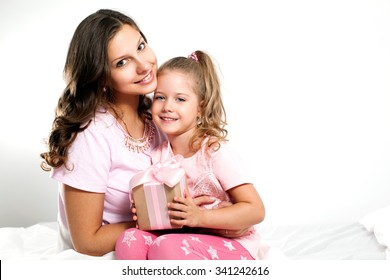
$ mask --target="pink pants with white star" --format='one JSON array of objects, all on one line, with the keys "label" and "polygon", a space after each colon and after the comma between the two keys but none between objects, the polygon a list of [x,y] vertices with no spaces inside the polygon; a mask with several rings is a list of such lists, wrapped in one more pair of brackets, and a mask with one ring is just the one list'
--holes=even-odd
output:
[{"label": "pink pants with white star", "polygon": [[156,232],[149,232],[140,230],[135,228],[131,228],[123,232],[117,239],[115,253],[117,259],[124,260],[240,260],[244,259],[253,260],[253,258],[245,248],[238,242],[233,239],[224,238],[219,236],[191,233],[175,233],[163,234]]}]

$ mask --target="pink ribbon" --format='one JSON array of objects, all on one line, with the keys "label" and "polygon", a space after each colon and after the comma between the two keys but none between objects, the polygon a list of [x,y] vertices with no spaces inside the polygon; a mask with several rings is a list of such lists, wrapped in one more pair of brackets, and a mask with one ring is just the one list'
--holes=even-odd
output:
[{"label": "pink ribbon", "polygon": [[164,162],[155,164],[146,170],[142,172],[136,173],[130,181],[130,190],[137,186],[153,182],[158,182],[167,185],[172,188],[178,183],[179,183],[182,177],[185,176],[185,172],[180,163],[183,158],[181,155],[177,155]]},{"label": "pink ribbon", "polygon": [[183,158],[181,155],[176,155],[168,160],[154,165],[142,172],[136,173],[130,181],[130,190],[140,185],[143,185],[147,208],[148,208],[148,214],[151,230],[156,229],[171,228],[169,217],[167,213],[167,202],[164,189],[164,184],[171,188],[181,182],[180,186],[182,193],[185,185],[185,172],[180,163]]}]

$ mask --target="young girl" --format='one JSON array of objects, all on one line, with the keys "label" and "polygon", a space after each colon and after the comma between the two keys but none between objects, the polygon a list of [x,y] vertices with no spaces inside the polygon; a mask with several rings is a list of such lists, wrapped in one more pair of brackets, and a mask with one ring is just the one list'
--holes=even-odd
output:
[{"label": "young girl", "polygon": [[[196,51],[188,57],[176,57],[163,64],[158,71],[158,83],[152,106],[153,121],[167,136],[168,140],[154,150],[153,163],[163,162],[168,158],[178,154],[183,155],[182,165],[187,175],[188,189],[184,198],[175,198],[175,203],[168,204],[172,224],[181,226],[192,233],[173,233],[161,235],[157,232],[148,232],[132,229],[122,234],[117,241],[116,254],[119,259],[131,258],[126,252],[129,248],[141,252],[144,259],[252,259],[265,258],[269,247],[262,244],[261,238],[253,227],[264,219],[265,211],[262,200],[249,178],[243,165],[236,154],[226,143],[225,112],[221,97],[220,83],[211,58],[203,51]],[[232,239],[195,233],[194,228],[223,228],[227,231],[247,227],[251,228],[246,236]],[[217,209],[213,206],[201,207],[195,204],[193,198],[204,195],[214,196],[216,205],[223,201],[229,201],[233,204],[228,207]]]}]

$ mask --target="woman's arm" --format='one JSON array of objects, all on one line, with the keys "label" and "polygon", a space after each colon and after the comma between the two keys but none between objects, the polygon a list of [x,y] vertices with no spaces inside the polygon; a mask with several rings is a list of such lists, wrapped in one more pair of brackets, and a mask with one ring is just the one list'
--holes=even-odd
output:
[{"label": "woman's arm", "polygon": [[130,222],[114,224],[102,225],[102,221],[104,202],[104,194],[100,193],[87,192],[64,185],[64,201],[69,230],[73,245],[77,252],[89,255],[97,256],[101,256],[109,252],[114,250],[115,246],[116,240],[121,233],[128,228],[135,227],[135,222]]},{"label": "woman's arm", "polygon": [[233,204],[227,207],[216,209],[203,209],[197,206],[187,194],[185,198],[178,198],[174,199],[179,203],[170,203],[169,206],[170,210],[169,214],[173,217],[172,222],[174,224],[191,227],[212,228],[228,230],[242,230],[259,223],[265,218],[265,209],[262,200],[255,188],[252,184],[244,184],[233,188],[228,191],[228,192]]}]

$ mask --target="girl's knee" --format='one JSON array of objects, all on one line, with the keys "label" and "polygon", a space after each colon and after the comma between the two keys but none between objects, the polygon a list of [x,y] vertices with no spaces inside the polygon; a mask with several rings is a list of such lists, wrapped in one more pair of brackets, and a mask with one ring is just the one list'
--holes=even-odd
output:
[{"label": "girl's knee", "polygon": [[153,243],[150,247],[148,253],[148,259],[152,259],[156,260],[163,259],[173,259],[174,256],[177,255],[177,248],[180,247],[181,241],[182,240],[177,238],[181,236],[180,235],[172,234],[168,234],[166,235],[162,235],[156,238]]},{"label": "girl's knee", "polygon": [[152,244],[155,237],[153,234],[139,230],[135,228],[130,228],[121,233],[116,241],[115,250],[115,254],[117,259],[126,260],[142,260],[146,259],[147,253],[150,245]]}]

